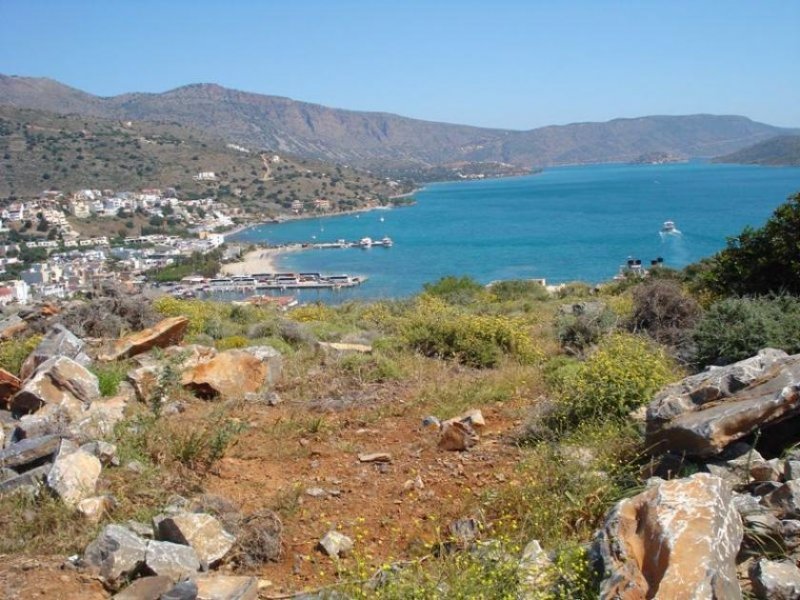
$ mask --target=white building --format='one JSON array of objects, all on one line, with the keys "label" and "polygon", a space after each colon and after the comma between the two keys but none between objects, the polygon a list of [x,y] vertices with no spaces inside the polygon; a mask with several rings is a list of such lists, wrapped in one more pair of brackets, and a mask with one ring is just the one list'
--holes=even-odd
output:
[{"label": "white building", "polygon": [[77,218],[83,219],[91,217],[91,212],[89,206],[86,201],[80,200],[74,200],[69,205],[69,209],[71,213]]},{"label": "white building", "polygon": [[15,222],[22,221],[25,217],[25,205],[22,203],[13,203],[1,212],[0,215],[4,219],[11,222]]}]

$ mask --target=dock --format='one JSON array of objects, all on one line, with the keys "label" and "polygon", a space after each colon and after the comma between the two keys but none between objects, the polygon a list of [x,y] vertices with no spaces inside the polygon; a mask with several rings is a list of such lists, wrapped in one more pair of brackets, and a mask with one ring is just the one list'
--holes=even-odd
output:
[{"label": "dock", "polygon": [[380,239],[368,237],[364,237],[356,241],[349,241],[344,239],[340,239],[332,242],[290,242],[281,244],[271,245],[263,244],[264,247],[276,249],[320,250],[335,249],[348,249],[353,248],[368,249],[374,247],[390,248],[395,244],[390,237],[386,236]]},{"label": "dock", "polygon": [[252,292],[265,291],[310,290],[337,290],[359,286],[367,280],[367,276],[342,274],[336,275],[325,275],[318,273],[262,273],[249,276],[222,277],[210,279],[193,277],[186,278],[177,285],[171,286],[169,293],[175,296],[188,297],[198,293]]}]

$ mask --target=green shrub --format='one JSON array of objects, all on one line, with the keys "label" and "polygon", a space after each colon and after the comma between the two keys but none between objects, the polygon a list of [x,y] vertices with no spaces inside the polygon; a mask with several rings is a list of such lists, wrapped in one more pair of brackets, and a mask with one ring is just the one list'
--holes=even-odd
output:
[{"label": "green shrub", "polygon": [[472,278],[467,276],[460,277],[450,276],[446,276],[434,283],[426,283],[423,287],[425,293],[432,296],[439,298],[450,304],[466,304],[475,300],[478,296],[484,292],[483,286]]},{"label": "green shrub", "polygon": [[585,420],[605,420],[625,417],[629,412],[650,401],[657,391],[676,376],[676,367],[663,351],[643,337],[626,334],[613,334],[603,340],[597,348],[577,370],[573,378],[564,382],[559,402],[559,419],[564,427],[572,427]]},{"label": "green shrub", "polygon": [[191,334],[201,334],[206,332],[209,321],[221,318],[225,311],[225,306],[217,303],[194,300],[181,300],[167,296],[164,296],[154,301],[154,306],[159,313],[167,317],[180,316],[184,316],[189,319],[188,332]]},{"label": "green shrub", "polygon": [[215,343],[216,350],[222,351],[231,349],[244,348],[252,345],[252,341],[243,336],[236,335],[218,339]]},{"label": "green shrub", "polygon": [[173,430],[170,439],[170,452],[171,458],[184,465],[196,469],[207,469],[221,458],[227,449],[244,429],[244,424],[232,419],[224,419],[218,418],[194,427],[182,427],[178,430]]},{"label": "green shrub", "polygon": [[645,282],[635,287],[632,292],[633,310],[627,324],[632,332],[644,331],[660,343],[675,346],[684,342],[690,329],[694,326],[700,315],[700,308],[696,301],[685,293],[679,283],[675,281],[658,279]]},{"label": "green shrub", "polygon": [[711,265],[709,270],[702,274],[704,285],[717,294],[723,296],[777,293],[800,294],[800,198],[800,192],[790,197],[787,202],[778,207],[762,228],[755,229],[747,226],[737,237],[728,239],[727,247],[710,259]]},{"label": "green shrub", "polygon": [[0,367],[15,375],[19,375],[20,370],[23,363],[30,353],[37,347],[43,337],[39,335],[35,335],[25,338],[14,338],[0,342]]},{"label": "green shrub", "polygon": [[403,376],[403,371],[398,363],[393,359],[380,353],[364,354],[354,353],[342,357],[339,361],[339,368],[346,372],[351,374],[362,383],[373,383],[400,380]]},{"label": "green shrub", "polygon": [[192,336],[198,336],[207,335],[213,339],[218,340],[228,337],[247,335],[257,325],[263,323],[272,323],[275,319],[275,312],[269,308],[234,305],[220,302],[193,300],[182,300],[165,296],[154,301],[154,307],[161,314],[165,316],[186,316],[189,320],[188,333]]},{"label": "green shrub", "polygon": [[404,325],[403,336],[409,346],[427,356],[457,360],[466,365],[480,368],[495,367],[504,355],[509,355],[523,363],[534,363],[543,356],[534,345],[526,330],[526,324],[521,320],[503,316],[468,314],[446,305],[442,301],[424,294],[419,300],[416,308]]},{"label": "green shrub", "polygon": [[545,300],[549,299],[549,294],[546,288],[537,281],[527,280],[507,280],[492,284],[490,288],[490,292],[497,300],[502,302],[520,300]]},{"label": "green shrub", "polygon": [[555,296],[559,299],[579,299],[591,297],[594,289],[589,284],[582,282],[572,282],[561,285],[558,289]]},{"label": "green shrub", "polygon": [[118,392],[119,384],[126,379],[129,366],[126,362],[113,362],[109,363],[98,363],[93,365],[90,369],[98,379],[98,384],[101,395],[105,397],[113,396]]},{"label": "green shrub", "polygon": [[562,348],[570,354],[580,355],[597,343],[616,326],[618,319],[616,314],[602,302],[584,302],[572,305],[568,310],[562,310],[556,319],[556,336]]},{"label": "green shrub", "polygon": [[755,355],[761,348],[772,347],[795,353],[800,352],[800,298],[792,296],[775,296],[756,298],[730,298],[719,301],[712,305],[699,321],[693,333],[696,348],[694,361],[697,366],[728,364]]},{"label": "green shrub", "polygon": [[[509,552],[501,543],[486,543],[470,553],[462,552],[435,557],[425,563],[412,563],[399,570],[388,566],[384,570],[385,585],[369,591],[357,586],[345,589],[347,597],[384,600],[423,600],[436,599],[469,600],[475,599],[500,600],[517,598],[519,566],[517,557],[512,553],[516,548]],[[353,580],[359,577],[366,580],[370,572],[353,574]]]},{"label": "green shrub", "polygon": [[241,421],[224,416],[224,409],[215,409],[203,418],[194,420],[182,420],[177,422],[162,418],[156,413],[141,413],[119,423],[115,428],[115,436],[121,460],[138,460],[147,465],[158,466],[177,463],[201,472],[209,468],[220,459],[246,427]]}]

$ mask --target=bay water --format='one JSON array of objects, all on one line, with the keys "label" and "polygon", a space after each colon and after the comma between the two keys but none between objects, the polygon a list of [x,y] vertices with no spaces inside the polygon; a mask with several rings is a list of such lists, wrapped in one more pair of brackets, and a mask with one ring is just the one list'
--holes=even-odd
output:
[{"label": "bay water", "polygon": [[[737,235],[745,226],[760,226],[790,194],[800,191],[800,168],[765,167],[692,162],[660,165],[596,165],[554,168],[526,177],[431,184],[415,194],[416,206],[255,226],[233,236],[229,241],[270,243],[355,241],[368,236],[376,240],[388,235],[395,242],[392,248],[309,250],[287,253],[277,260],[282,271],[361,274],[370,278],[361,287],[339,291],[303,291],[300,299],[339,302],[347,299],[404,297],[419,292],[423,284],[447,275],[469,275],[483,283],[501,279],[542,278],[553,284],[578,280],[595,284],[613,277],[628,258],[638,258],[647,266],[653,258],[662,257],[666,266],[679,268],[724,248],[728,237]],[[680,235],[660,235],[660,229],[666,220],[674,221]]]}]

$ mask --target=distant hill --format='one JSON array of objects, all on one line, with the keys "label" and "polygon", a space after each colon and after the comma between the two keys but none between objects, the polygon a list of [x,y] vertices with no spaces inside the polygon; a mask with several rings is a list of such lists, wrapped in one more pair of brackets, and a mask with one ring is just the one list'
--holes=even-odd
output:
[{"label": "distant hill", "polygon": [[[261,153],[242,146],[238,147],[198,130],[180,124],[113,120],[87,116],[63,115],[43,111],[0,106],[0,198],[12,196],[28,197],[37,195],[46,189],[73,191],[83,188],[125,190],[174,187],[185,197],[214,197],[252,213],[274,214],[287,213],[294,200],[310,203],[319,198],[327,198],[335,208],[356,208],[375,198],[384,198],[407,190],[385,180],[351,168],[283,154]],[[194,177],[201,172],[215,172],[215,181],[197,181]]]},{"label": "distant hill", "polygon": [[800,135],[792,136],[778,136],[727,155],[715,158],[714,162],[726,163],[749,164],[776,166],[800,166]]},{"label": "distant hill", "polygon": [[211,84],[195,84],[156,94],[133,93],[105,98],[94,96],[52,80],[0,75],[0,103],[12,106],[117,119],[173,122],[193,126],[235,143],[329,161],[383,170],[416,168],[461,163],[504,163],[525,168],[564,164],[630,161],[645,153],[660,152],[689,157],[710,157],[731,152],[778,135],[794,132],[736,116],[693,115],[689,116],[662,116],[619,119],[603,123],[580,123],[519,131],[475,127],[417,120],[385,113],[348,111],[277,97],[232,90]]}]

